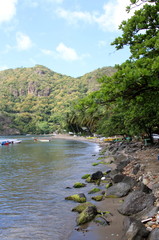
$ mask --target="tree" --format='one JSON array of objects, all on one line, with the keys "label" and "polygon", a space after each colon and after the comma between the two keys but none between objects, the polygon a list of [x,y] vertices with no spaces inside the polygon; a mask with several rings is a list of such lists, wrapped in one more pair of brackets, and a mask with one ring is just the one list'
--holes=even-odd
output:
[{"label": "tree", "polygon": [[123,21],[119,28],[123,31],[122,36],[115,39],[112,45],[115,45],[117,50],[121,49],[125,46],[129,46],[131,54],[130,58],[120,66],[116,66],[118,70],[111,78],[106,76],[100,79],[101,85],[100,90],[95,92],[93,95],[93,102],[91,106],[94,106],[98,104],[98,109],[105,105],[105,109],[98,122],[98,126],[97,130],[100,132],[104,131],[107,134],[122,133],[134,135],[135,134],[147,133],[151,139],[152,131],[159,131],[159,111],[158,107],[159,103],[159,13],[159,5],[158,0],[131,0],[131,4],[127,10],[129,11],[140,3],[143,7],[140,9],[135,11],[134,15],[126,21]]}]

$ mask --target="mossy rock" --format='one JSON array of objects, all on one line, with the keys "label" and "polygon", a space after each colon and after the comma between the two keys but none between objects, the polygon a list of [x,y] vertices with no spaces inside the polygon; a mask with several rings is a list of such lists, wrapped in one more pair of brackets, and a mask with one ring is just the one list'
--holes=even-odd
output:
[{"label": "mossy rock", "polygon": [[92,166],[96,166],[100,164],[98,163],[93,163]]},{"label": "mossy rock", "polygon": [[110,224],[108,220],[107,222],[107,219],[100,215],[97,215],[94,220],[94,222],[103,226],[111,225]]},{"label": "mossy rock", "polygon": [[73,187],[76,188],[81,188],[87,186],[85,185],[87,184],[78,182],[76,183],[75,183]]},{"label": "mossy rock", "polygon": [[97,213],[97,209],[96,206],[87,206],[89,207],[85,208],[86,209],[82,211],[77,218],[77,225],[81,225],[86,223],[89,222],[94,219],[98,212]]},{"label": "mossy rock", "polygon": [[86,180],[86,182],[91,183],[92,182],[91,177],[90,175]]},{"label": "mossy rock", "polygon": [[82,176],[82,179],[86,179],[92,175],[90,174],[86,174]]},{"label": "mossy rock", "polygon": [[105,158],[104,155],[103,157],[100,157],[96,160],[101,160]]},{"label": "mossy rock", "polygon": [[118,196],[114,195],[105,195],[106,198],[120,198]]},{"label": "mossy rock", "polygon": [[90,202],[84,202],[86,203],[82,203],[72,209],[72,211],[80,213],[85,210],[88,206],[96,206]]},{"label": "mossy rock", "polygon": [[103,195],[99,195],[97,196],[93,196],[92,199],[96,201],[102,201],[103,199]]},{"label": "mossy rock", "polygon": [[110,181],[109,183],[107,183],[105,187],[107,188],[105,189],[107,189],[113,185]]},{"label": "mossy rock", "polygon": [[82,203],[86,202],[86,196],[82,193],[80,194],[76,194],[66,197],[65,200],[71,200],[77,202]]},{"label": "mossy rock", "polygon": [[95,188],[91,189],[88,193],[88,194],[92,194],[100,191],[102,190],[98,188]]}]

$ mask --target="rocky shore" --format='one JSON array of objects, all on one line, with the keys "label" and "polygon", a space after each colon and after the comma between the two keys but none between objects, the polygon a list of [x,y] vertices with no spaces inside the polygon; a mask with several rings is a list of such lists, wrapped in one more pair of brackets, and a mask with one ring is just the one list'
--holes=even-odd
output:
[{"label": "rocky shore", "polygon": [[[96,240],[101,240],[105,239],[112,240],[155,240],[159,239],[159,168],[159,162],[158,158],[159,152],[159,145],[149,146],[144,146],[144,144],[140,142],[135,142],[100,143],[102,147],[100,154],[100,156],[94,166],[98,165],[102,166],[100,171],[95,171],[86,177],[87,178],[80,181],[84,181],[84,185],[82,186],[87,188],[86,184],[92,184],[91,200],[90,205],[87,202],[87,194],[81,194],[82,202],[77,204],[83,209],[77,212],[77,218],[74,231],[72,233],[69,240],[85,240],[89,239]],[[72,196],[66,196],[66,198],[75,201],[80,202],[80,200],[73,199]]]}]

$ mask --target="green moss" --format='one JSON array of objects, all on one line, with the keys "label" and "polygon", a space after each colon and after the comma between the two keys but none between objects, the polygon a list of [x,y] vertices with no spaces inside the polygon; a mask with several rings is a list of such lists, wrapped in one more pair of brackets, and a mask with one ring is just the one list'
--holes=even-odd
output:
[{"label": "green moss", "polygon": [[112,186],[112,183],[110,182],[108,183],[107,183],[105,187],[107,188],[105,189],[107,189]]},{"label": "green moss", "polygon": [[92,199],[96,201],[100,201],[103,200],[103,195],[100,195],[92,197]]},{"label": "green moss", "polygon": [[97,214],[97,208],[94,206],[89,206],[84,210],[83,210],[77,218],[77,224],[80,225],[81,225],[90,221],[94,219],[94,218]]},{"label": "green moss", "polygon": [[96,166],[100,164],[98,163],[93,163],[92,166]]},{"label": "green moss", "polygon": [[115,195],[107,195],[104,197],[109,198],[119,198]]},{"label": "green moss", "polygon": [[86,174],[82,176],[82,179],[86,179],[91,176],[90,174]]},{"label": "green moss", "polygon": [[100,191],[100,189],[98,188],[95,188],[91,189],[88,193],[88,194],[92,194]]},{"label": "green moss", "polygon": [[73,187],[75,188],[79,188],[87,186],[86,185],[86,184],[78,182],[76,183],[75,183]]},{"label": "green moss", "polygon": [[103,157],[100,157],[96,160],[101,160],[105,158],[104,155]]},{"label": "green moss", "polygon": [[86,182],[91,183],[92,182],[91,177],[90,175],[86,180]]},{"label": "green moss", "polygon": [[88,206],[95,206],[95,205],[89,202],[84,202],[86,203],[82,203],[72,209],[72,211],[74,211],[80,213],[85,210]]},{"label": "green moss", "polygon": [[77,202],[82,203],[86,202],[86,198],[84,194],[76,194],[69,196],[64,199],[67,200],[71,200]]}]

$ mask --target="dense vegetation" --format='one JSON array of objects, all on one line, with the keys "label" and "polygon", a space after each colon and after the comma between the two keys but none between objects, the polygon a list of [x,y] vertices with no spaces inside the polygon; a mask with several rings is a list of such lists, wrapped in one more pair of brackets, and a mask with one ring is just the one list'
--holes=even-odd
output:
[{"label": "dense vegetation", "polygon": [[24,134],[29,133],[51,133],[56,130],[63,131],[61,130],[67,129],[67,116],[70,112],[74,101],[77,102],[87,94],[98,89],[99,85],[97,79],[104,75],[112,75],[115,71],[115,69],[111,67],[100,68],[79,78],[74,78],[56,73],[45,67],[37,64],[35,67],[29,68],[24,68],[10,69],[0,72],[0,104],[1,108],[0,117],[0,134],[11,134],[20,133]]},{"label": "dense vegetation", "polygon": [[159,4],[158,0],[130,0],[131,3],[127,10],[128,11],[140,4],[142,8],[135,11],[134,15],[127,21],[123,21],[119,28],[122,30],[122,36],[115,39],[112,45],[115,45],[117,50],[121,49],[125,46],[129,46],[131,54],[130,58],[120,66],[116,66],[118,71],[112,77],[105,76],[100,79],[101,84],[100,89],[81,100],[79,104],[75,106],[68,120],[69,124],[77,128],[84,125],[88,127],[91,133],[95,131],[101,134],[110,135],[116,134],[137,135],[147,134],[152,140],[152,132],[159,132],[159,49]]}]

